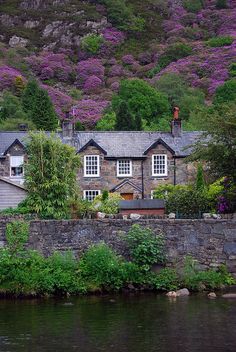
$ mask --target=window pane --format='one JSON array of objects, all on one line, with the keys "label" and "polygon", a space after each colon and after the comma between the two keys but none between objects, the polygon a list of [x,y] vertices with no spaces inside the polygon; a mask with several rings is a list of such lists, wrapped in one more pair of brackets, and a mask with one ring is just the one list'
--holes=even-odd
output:
[{"label": "window pane", "polygon": [[99,168],[98,170],[99,164],[99,156],[86,156],[85,163],[85,175],[96,176],[98,176],[99,172]]},{"label": "window pane", "polygon": [[131,175],[131,160],[118,160],[118,176],[125,175],[129,175],[127,176]]},{"label": "window pane", "polygon": [[85,190],[84,193],[84,199],[88,200],[89,201],[93,201],[95,197],[99,195],[100,194],[100,190]]},{"label": "window pane", "polygon": [[153,158],[153,174],[156,175],[165,175],[167,174],[166,163],[166,155],[154,155]]},{"label": "window pane", "polygon": [[23,156],[11,156],[10,158],[10,162],[12,167],[17,167],[22,165],[23,163]]}]

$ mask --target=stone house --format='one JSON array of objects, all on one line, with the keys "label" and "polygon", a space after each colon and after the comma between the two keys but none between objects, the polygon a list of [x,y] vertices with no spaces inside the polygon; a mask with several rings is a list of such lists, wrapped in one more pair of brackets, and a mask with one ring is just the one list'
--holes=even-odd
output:
[{"label": "stone house", "polygon": [[[64,123],[62,132],[58,134],[63,142],[74,146],[81,157],[83,164],[78,173],[78,182],[84,198],[90,200],[100,193],[104,190],[120,193],[124,199],[152,198],[152,194],[158,185],[165,183],[170,184],[185,184],[193,181],[195,174],[195,169],[192,164],[186,163],[184,159],[191,154],[191,145],[197,141],[202,132],[188,132],[182,131],[180,119],[173,119],[170,132],[109,132],[89,131],[77,132],[73,130],[72,124],[68,122]],[[7,179],[16,184],[23,184],[24,178],[24,169],[23,164],[26,159],[25,147],[25,141],[27,136],[27,132],[0,132],[0,177]]]}]

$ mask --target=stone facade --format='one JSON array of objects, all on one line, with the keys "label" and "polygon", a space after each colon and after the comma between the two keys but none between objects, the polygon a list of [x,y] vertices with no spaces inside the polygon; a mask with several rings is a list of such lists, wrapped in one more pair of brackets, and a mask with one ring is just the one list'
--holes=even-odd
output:
[{"label": "stone facade", "polygon": [[[123,238],[127,232],[134,223],[144,227],[150,227],[156,234],[163,233],[165,237],[169,265],[177,265],[182,263],[185,256],[190,255],[199,261],[202,268],[212,268],[217,267],[222,264],[226,264],[230,272],[236,274],[236,220],[180,220],[158,219],[141,219],[137,221],[113,219],[104,219],[102,220],[82,220],[60,221],[31,221],[30,226],[30,236],[28,244],[30,248],[41,251],[44,255],[49,255],[55,250],[63,252],[67,250],[72,250],[76,256],[80,256],[90,245],[102,241],[106,242],[109,245],[118,253],[127,257],[127,249]],[[6,224],[10,219],[0,220],[0,245],[4,247],[5,241],[5,232]]]}]

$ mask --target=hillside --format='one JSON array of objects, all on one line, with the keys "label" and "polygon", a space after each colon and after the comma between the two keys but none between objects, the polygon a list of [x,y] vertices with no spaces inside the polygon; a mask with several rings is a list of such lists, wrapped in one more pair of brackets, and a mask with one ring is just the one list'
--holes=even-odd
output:
[{"label": "hillside", "polygon": [[[1,96],[0,129],[15,129],[16,123],[30,119],[28,112],[21,108],[21,95],[29,79],[36,78],[40,87],[47,90],[60,120],[71,115],[77,123],[77,128],[93,129],[105,113],[105,122],[96,128],[105,129],[114,128],[115,113],[119,110],[116,106],[116,93],[123,95],[123,100],[127,97],[120,87],[121,81],[136,78],[144,80],[158,92],[168,100],[168,107],[153,111],[146,118],[142,118],[142,129],[166,129],[174,105],[179,104],[186,129],[201,128],[195,122],[197,113],[211,104],[217,88],[236,76],[236,1],[216,0],[145,0],[97,0],[86,1],[74,0],[8,0],[0,2],[0,91]],[[128,108],[133,115],[140,113],[131,107],[151,94],[138,91],[147,89],[138,82],[139,86],[129,88],[136,90],[136,96],[132,103],[132,96],[128,97]]]}]

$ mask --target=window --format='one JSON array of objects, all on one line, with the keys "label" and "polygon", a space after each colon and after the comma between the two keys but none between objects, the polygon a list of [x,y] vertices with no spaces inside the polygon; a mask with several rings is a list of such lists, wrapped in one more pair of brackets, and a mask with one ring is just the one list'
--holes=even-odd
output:
[{"label": "window", "polygon": [[155,190],[151,190],[151,199],[154,199],[154,194]]},{"label": "window", "polygon": [[152,158],[152,175],[155,176],[166,176],[168,175],[167,168],[167,155],[163,154],[159,154],[161,155],[153,155]]},{"label": "window", "polygon": [[83,191],[84,199],[89,201],[92,202],[96,196],[100,195],[101,193],[101,191],[99,190],[85,190]]},{"label": "window", "polygon": [[117,163],[117,176],[132,176],[132,161],[130,160],[118,160]]},{"label": "window", "polygon": [[13,177],[23,177],[23,165],[24,157],[22,156],[10,156],[10,176]]},{"label": "window", "polygon": [[100,172],[99,167],[100,167],[99,162],[99,156],[97,155],[91,155],[87,156],[84,156],[84,176],[89,177],[98,177],[100,176]]}]

